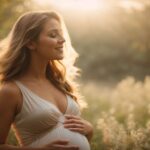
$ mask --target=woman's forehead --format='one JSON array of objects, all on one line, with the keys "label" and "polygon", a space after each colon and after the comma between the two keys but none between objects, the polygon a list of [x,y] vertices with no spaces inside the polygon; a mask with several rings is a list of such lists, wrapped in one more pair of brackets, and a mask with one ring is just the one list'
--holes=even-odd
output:
[{"label": "woman's forehead", "polygon": [[61,25],[59,21],[55,19],[52,19],[48,20],[45,24],[43,28],[44,29],[48,31],[57,30],[62,30],[61,27]]}]

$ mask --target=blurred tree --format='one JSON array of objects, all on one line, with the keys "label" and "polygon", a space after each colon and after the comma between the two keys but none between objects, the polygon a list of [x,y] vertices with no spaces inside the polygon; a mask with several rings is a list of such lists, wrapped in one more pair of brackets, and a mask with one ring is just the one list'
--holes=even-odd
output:
[{"label": "blurred tree", "polygon": [[14,22],[15,22],[19,15],[28,10],[30,10],[29,4],[31,3],[31,0],[25,1],[27,0],[17,0],[13,1],[9,0],[1,0],[0,11],[0,24],[1,22],[0,27],[0,39],[4,38],[8,33]]},{"label": "blurred tree", "polygon": [[[141,1],[138,1],[144,4],[144,9],[140,10],[133,8],[129,11],[120,7],[111,7],[110,12],[102,12],[100,11],[95,14],[84,15],[84,16],[80,15],[80,20],[74,16],[74,22],[78,22],[77,24],[73,24],[69,23],[70,25],[70,31],[72,31],[72,35],[75,46],[80,54],[80,58],[78,63],[83,70],[83,79],[90,79],[103,80],[114,79],[119,80],[123,78],[128,75],[131,75],[135,77],[140,80],[145,78],[145,76],[150,74],[150,70],[146,69],[150,66],[150,40],[149,42],[150,36],[150,22],[147,17],[150,16],[150,4],[145,0]],[[113,4],[113,0],[111,1]]]}]

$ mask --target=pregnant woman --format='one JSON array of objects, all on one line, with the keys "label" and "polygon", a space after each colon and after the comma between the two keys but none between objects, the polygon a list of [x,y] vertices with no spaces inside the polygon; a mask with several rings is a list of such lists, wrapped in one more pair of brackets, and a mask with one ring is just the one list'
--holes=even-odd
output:
[{"label": "pregnant woman", "polygon": [[[2,42],[0,58],[0,137],[0,150],[90,150],[90,146],[89,142],[93,133],[92,125],[87,121],[80,117],[80,111],[78,103],[79,97],[77,85],[74,81],[74,78],[77,73],[77,69],[74,65],[77,54],[71,45],[67,30],[63,21],[62,17],[55,12],[42,12],[29,12],[20,17],[15,24],[7,38]],[[19,142],[20,146],[7,145],[6,141],[11,125]]]}]

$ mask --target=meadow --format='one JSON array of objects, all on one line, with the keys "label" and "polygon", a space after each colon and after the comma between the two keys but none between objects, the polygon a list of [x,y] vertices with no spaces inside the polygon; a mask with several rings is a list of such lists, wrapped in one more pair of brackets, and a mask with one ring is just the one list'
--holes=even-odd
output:
[{"label": "meadow", "polygon": [[98,87],[93,83],[86,85],[83,92],[86,96],[87,104],[88,102],[87,108],[83,112],[83,116],[93,123],[95,131],[94,137],[92,141],[92,150],[150,150],[150,122],[149,118],[150,112],[150,78],[147,76],[143,82],[137,81],[132,77],[127,77],[127,78],[118,83],[117,85],[113,86],[103,85],[101,88],[100,83]]}]

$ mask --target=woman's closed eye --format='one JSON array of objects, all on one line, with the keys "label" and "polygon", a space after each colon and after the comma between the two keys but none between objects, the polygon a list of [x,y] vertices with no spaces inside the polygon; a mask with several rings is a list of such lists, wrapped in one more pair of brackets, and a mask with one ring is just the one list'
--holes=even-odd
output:
[{"label": "woman's closed eye", "polygon": [[50,33],[49,36],[53,38],[57,37],[58,34],[54,32],[52,33]]},{"label": "woman's closed eye", "polygon": [[50,34],[49,32],[49,36],[52,38],[55,38],[61,36],[59,37],[63,37],[63,34],[61,33],[55,32],[51,32]]}]

